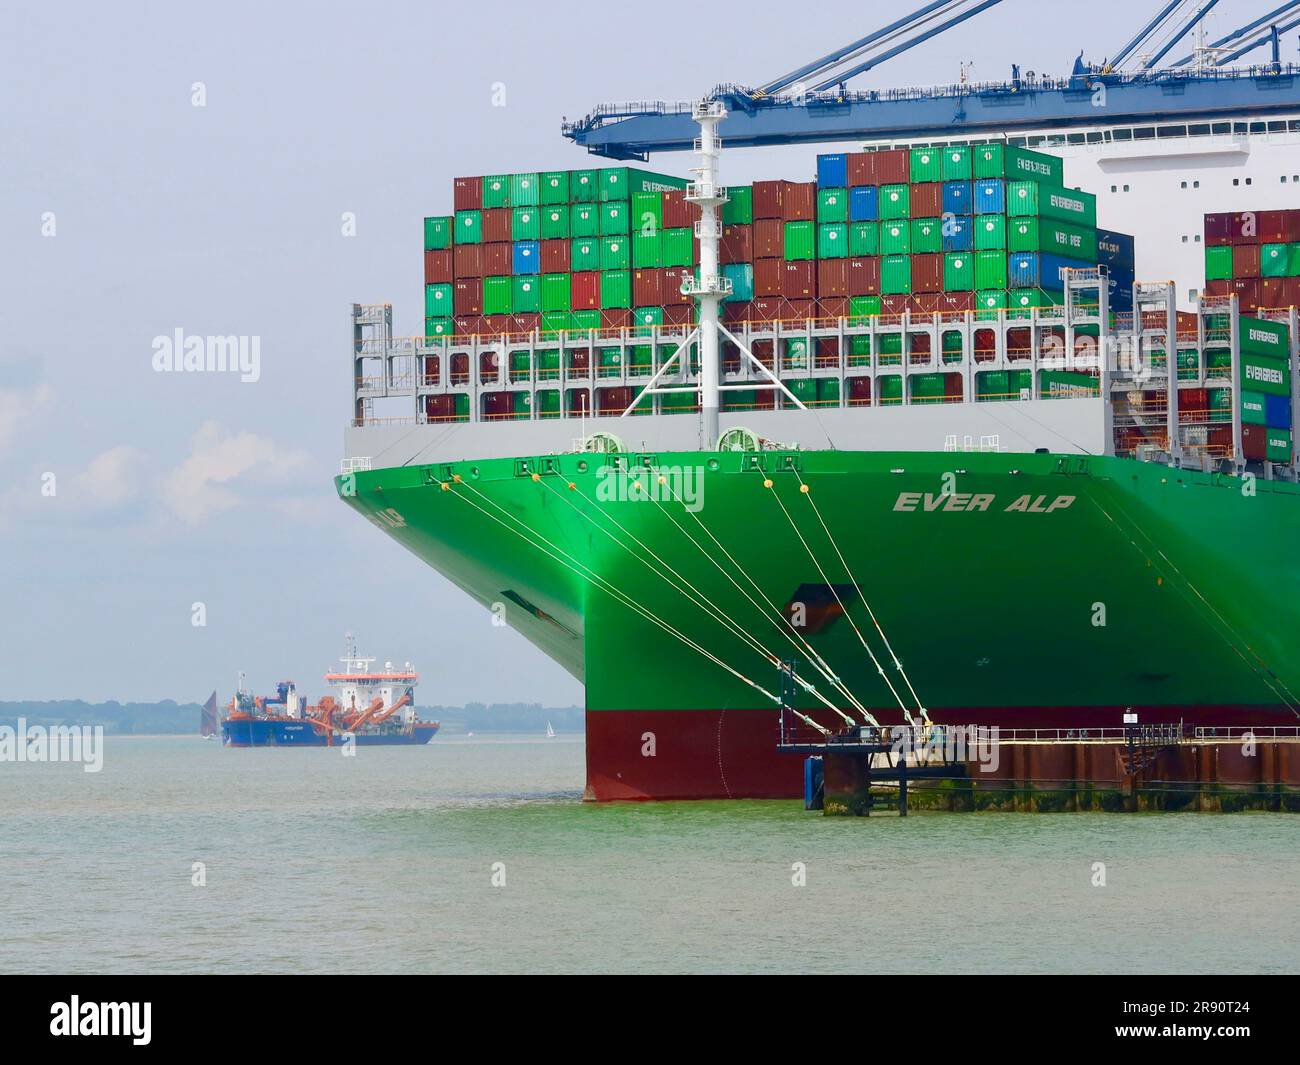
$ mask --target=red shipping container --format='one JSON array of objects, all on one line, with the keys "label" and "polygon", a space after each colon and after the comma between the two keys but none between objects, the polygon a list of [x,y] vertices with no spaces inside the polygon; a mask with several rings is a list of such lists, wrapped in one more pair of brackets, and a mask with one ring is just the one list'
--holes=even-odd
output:
[{"label": "red shipping container", "polygon": [[[780,313],[782,301],[779,297],[755,298],[751,305],[753,321],[766,323],[776,320]],[[758,345],[756,342],[754,353],[760,360],[764,357],[757,349]],[[770,346],[770,341],[766,343]]]},{"label": "red shipping container", "polygon": [[1233,244],[1235,231],[1234,220],[1236,216],[1226,213],[1214,213],[1204,215],[1204,241],[1207,246],[1225,246]]},{"label": "red shipping container", "polygon": [[911,297],[905,294],[892,294],[881,296],[881,309],[883,315],[901,315],[910,309]]},{"label": "red shipping container", "polygon": [[451,249],[425,251],[425,284],[438,284],[451,283],[455,276],[454,272],[453,253]]},{"label": "red shipping container", "polygon": [[482,205],[482,177],[464,177],[453,179],[453,204],[456,211],[480,209]]},{"label": "red shipping container", "polygon": [[876,184],[881,185],[910,183],[910,153],[905,149],[876,152],[873,169]]},{"label": "red shipping container", "polygon": [[573,349],[568,352],[566,357],[571,374],[582,376],[588,375],[590,371],[590,349]]},{"label": "red shipping container", "polygon": [[1285,279],[1275,278],[1265,278],[1260,281],[1259,288],[1259,306],[1268,309],[1279,309],[1290,306],[1285,302],[1284,287]]},{"label": "red shipping container", "polygon": [[487,351],[480,354],[480,383],[491,383],[499,381],[501,372],[502,358],[497,351]]},{"label": "red shipping container", "polygon": [[668,304],[663,307],[665,325],[688,326],[694,324],[694,302],[689,300],[684,303],[674,304]]},{"label": "red shipping container", "polygon": [[880,259],[875,257],[849,259],[848,295],[853,296],[879,295],[880,290]]},{"label": "red shipping container", "polygon": [[1252,244],[1234,246],[1232,253],[1232,265],[1234,278],[1259,278],[1261,273],[1261,253],[1259,245]]},{"label": "red shipping container", "polygon": [[1300,278],[1287,278],[1282,280],[1279,306],[1288,308],[1300,306]]},{"label": "red shipping container", "polygon": [[943,183],[939,182],[914,183],[910,187],[910,217],[915,218],[939,218],[943,213],[943,204],[942,199]]},{"label": "red shipping container", "polygon": [[818,318],[833,319],[848,318],[850,310],[850,304],[848,298],[842,297],[821,297],[818,301]]},{"label": "red shipping container", "polygon": [[912,290],[918,293],[939,293],[943,291],[943,274],[944,256],[940,254],[912,255]]},{"label": "red shipping container", "polygon": [[731,225],[723,228],[719,249],[720,262],[724,264],[753,262],[752,225]]},{"label": "red shipping container", "polygon": [[784,255],[784,223],[779,219],[761,219],[754,222],[752,229],[753,252],[756,260],[768,258],[782,259]]},{"label": "red shipping container", "polygon": [[521,333],[528,333],[540,328],[541,320],[541,316],[539,313],[530,312],[515,314],[513,317],[514,324],[513,331]]},{"label": "red shipping container", "polygon": [[603,416],[621,415],[632,403],[635,398],[635,391],[631,386],[602,387],[596,390],[598,413]]},{"label": "red shipping container", "polygon": [[540,248],[540,270],[545,273],[569,273],[571,268],[571,242],[566,239],[550,239],[541,241]]},{"label": "red shipping container", "polygon": [[878,153],[858,152],[860,153],[849,153],[846,158],[846,164],[848,183],[850,187],[870,186],[878,184],[875,175],[875,160]]},{"label": "red shipping container", "polygon": [[607,308],[601,310],[601,328],[610,329],[626,328],[632,326],[632,313],[630,309],[622,308]]},{"label": "red shipping container", "polygon": [[1295,211],[1260,211],[1257,216],[1257,229],[1260,243],[1290,243],[1300,240],[1300,236],[1295,235]]},{"label": "red shipping container", "polygon": [[662,192],[662,224],[664,228],[681,228],[692,227],[700,216],[699,205],[686,202],[684,189]]},{"label": "red shipping container", "polygon": [[814,220],[816,215],[816,182],[806,183],[786,183],[783,204],[783,217],[785,221]]},{"label": "red shipping container", "polygon": [[1208,297],[1223,297],[1232,294],[1232,281],[1225,279],[1207,280],[1204,287],[1203,294]]},{"label": "red shipping container", "polygon": [[482,243],[505,242],[510,242],[512,237],[511,226],[512,211],[505,208],[482,210]]},{"label": "red shipping container", "polygon": [[872,378],[864,376],[852,376],[847,379],[850,406],[861,406],[870,405]]},{"label": "red shipping container", "polygon": [[482,277],[481,249],[483,245],[457,245],[454,249],[454,276],[458,278],[471,278]]},{"label": "red shipping container", "polygon": [[455,353],[451,355],[450,363],[449,384],[464,384],[469,382],[469,357],[467,353]]},{"label": "red shipping container", "polygon": [[944,374],[945,397],[952,399],[960,399],[963,394],[963,379],[961,374],[955,373]]},{"label": "red shipping container", "polygon": [[783,320],[801,324],[816,317],[816,303],[814,299],[787,299],[782,300],[781,316]]},{"label": "red shipping container", "polygon": [[1235,245],[1250,245],[1260,243],[1258,232],[1258,212],[1243,212],[1231,215],[1230,227],[1231,243]]},{"label": "red shipping container", "polygon": [[508,276],[512,274],[512,245],[506,241],[481,245],[481,257],[482,277]]},{"label": "red shipping container", "polygon": [[950,292],[942,294],[939,309],[945,313],[957,313],[975,310],[975,292],[966,292]]},{"label": "red shipping container", "polygon": [[1260,298],[1259,281],[1255,279],[1234,279],[1231,283],[1231,292],[1237,296],[1241,311],[1247,311],[1254,310],[1260,306]]},{"label": "red shipping container", "polygon": [[681,287],[684,279],[694,276],[694,271],[689,267],[667,267],[662,270],[661,293],[662,305],[666,307],[677,305],[693,305],[693,298],[682,294]]},{"label": "red shipping container", "polygon": [[817,262],[817,292],[822,297],[847,297],[849,293],[849,259],[827,259]]},{"label": "red shipping container", "polygon": [[439,380],[440,364],[440,356],[422,356],[422,372],[423,384],[429,386],[437,384]]},{"label": "red shipping container", "polygon": [[468,279],[466,280],[457,280],[454,285],[454,311],[457,316],[479,316],[482,312],[482,282],[478,279]]},{"label": "red shipping container", "polygon": [[784,215],[784,207],[785,189],[788,183],[782,180],[754,182],[753,186],[752,201],[752,214],[755,221],[762,219],[781,219]]},{"label": "red shipping container", "polygon": [[777,297],[781,295],[782,280],[784,261],[778,258],[765,258],[754,261],[754,294],[756,298],[769,297]]},{"label": "red shipping container", "polygon": [[722,314],[724,322],[731,323],[737,323],[752,320],[753,312],[752,303],[748,301],[728,301],[722,305]]},{"label": "red shipping container", "polygon": [[498,420],[513,417],[513,396],[509,391],[485,392],[482,397],[484,419],[490,420]]},{"label": "red shipping container", "polygon": [[782,263],[781,286],[781,293],[787,300],[811,299],[817,295],[816,284],[815,262],[811,260],[803,261],[787,261]]},{"label": "red shipping container", "polygon": [[660,306],[662,302],[662,269],[641,269],[633,272],[632,281],[633,303],[635,307],[645,307]]},{"label": "red shipping container", "polygon": [[914,316],[929,317],[939,312],[942,293],[917,293],[913,298],[909,306],[909,310]]},{"label": "red shipping container", "polygon": [[485,331],[490,335],[496,336],[513,332],[514,326],[513,315],[503,314],[484,316],[483,321]]},{"label": "red shipping container", "polygon": [[443,422],[455,420],[455,396],[451,394],[425,396],[425,408],[426,422]]},{"label": "red shipping container", "polygon": [[1249,461],[1265,461],[1267,454],[1267,427],[1245,423],[1242,427],[1243,456]]},{"label": "red shipping container", "polygon": [[571,310],[600,309],[600,271],[583,271],[571,274]]}]

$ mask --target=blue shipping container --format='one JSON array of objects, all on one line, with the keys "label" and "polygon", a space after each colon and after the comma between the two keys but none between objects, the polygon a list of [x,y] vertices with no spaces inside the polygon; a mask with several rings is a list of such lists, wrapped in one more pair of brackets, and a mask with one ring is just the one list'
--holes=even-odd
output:
[{"label": "blue shipping container", "polygon": [[740,302],[747,302],[754,299],[754,284],[753,265],[749,263],[729,263],[722,266],[724,277],[732,282],[732,294],[727,301]]},{"label": "blue shipping container", "polygon": [[968,252],[973,250],[973,219],[969,216],[962,216],[946,217],[941,221],[942,233],[942,251],[947,252]]},{"label": "blue shipping container", "polygon": [[942,194],[943,212],[947,214],[964,215],[972,215],[972,186],[970,181],[950,181],[944,183]]},{"label": "blue shipping container", "polygon": [[979,214],[998,214],[1005,213],[1006,203],[1006,183],[1001,179],[981,179],[974,182],[974,208],[972,213]]},{"label": "blue shipping container", "polygon": [[879,188],[875,186],[858,186],[850,189],[849,196],[849,205],[850,221],[879,221]]},{"label": "blue shipping container", "polygon": [[1271,428],[1291,430],[1292,426],[1293,415],[1290,396],[1267,394],[1265,398],[1265,410],[1267,427]]},{"label": "blue shipping container", "polygon": [[539,273],[540,260],[539,247],[539,241],[519,241],[513,243],[512,266],[512,271],[515,275]]},{"label": "blue shipping container", "polygon": [[[1097,229],[1098,245],[1098,262],[1113,267],[1127,267],[1130,274],[1135,270],[1135,240],[1133,236],[1103,229]],[[1112,269],[1112,274],[1118,272]]]},{"label": "blue shipping container", "polygon": [[847,162],[846,155],[838,153],[836,154],[822,154],[817,157],[817,183],[820,188],[843,188],[847,186]]},{"label": "blue shipping container", "polygon": [[1048,253],[1012,253],[1008,259],[1009,288],[1038,288],[1058,290],[1064,286],[1060,272],[1063,269],[1082,269],[1096,266],[1088,263]]}]

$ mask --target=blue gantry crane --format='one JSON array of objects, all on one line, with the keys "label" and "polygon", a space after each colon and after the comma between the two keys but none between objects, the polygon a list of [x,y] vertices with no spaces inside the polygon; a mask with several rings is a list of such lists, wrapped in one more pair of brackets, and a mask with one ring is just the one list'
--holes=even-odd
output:
[{"label": "blue gantry crane", "polygon": [[[706,98],[723,104],[728,113],[718,132],[731,147],[857,140],[1013,133],[1018,130],[1066,129],[1125,123],[1210,120],[1223,116],[1255,116],[1300,111],[1300,65],[1281,62],[1281,34],[1300,25],[1300,0],[1294,0],[1170,64],[1165,58],[1196,29],[1203,34],[1204,20],[1219,0],[1170,0],[1111,58],[1092,64],[1079,55],[1069,76],[1049,79],[1014,67],[1009,81],[994,83],[963,83],[926,89],[851,90],[850,80],[983,13],[1003,0],[932,0],[907,16],[755,88],[730,83],[716,87]],[[692,150],[699,132],[693,114],[695,101],[603,104],[580,120],[562,125],[564,135],[594,154],[619,160],[645,160],[654,152]],[[1247,67],[1232,66],[1239,58],[1271,44],[1271,61]]]}]

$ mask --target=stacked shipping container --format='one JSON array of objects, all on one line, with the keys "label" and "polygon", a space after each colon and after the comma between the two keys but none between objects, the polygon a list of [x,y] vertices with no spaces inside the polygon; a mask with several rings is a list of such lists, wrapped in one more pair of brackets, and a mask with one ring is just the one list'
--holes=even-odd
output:
[{"label": "stacked shipping container", "polygon": [[1240,377],[1239,388],[1243,437],[1243,455],[1248,460],[1288,464],[1292,461],[1293,435],[1292,385],[1290,363],[1290,339],[1288,327],[1280,323],[1244,316],[1240,320]]},{"label": "stacked shipping container", "polygon": [[1204,218],[1206,296],[1237,295],[1243,313],[1300,305],[1300,210],[1208,214]]}]

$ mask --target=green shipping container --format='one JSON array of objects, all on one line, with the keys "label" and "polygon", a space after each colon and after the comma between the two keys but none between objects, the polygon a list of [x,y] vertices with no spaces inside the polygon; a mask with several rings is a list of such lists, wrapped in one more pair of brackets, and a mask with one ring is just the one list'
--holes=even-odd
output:
[{"label": "green shipping container", "polygon": [[878,393],[878,404],[883,405],[890,405],[902,403],[902,376],[894,374],[882,377],[877,377],[875,382]]},{"label": "green shipping container", "polygon": [[484,315],[507,314],[512,313],[512,282],[510,277],[506,276],[484,278],[483,283],[483,299],[482,303]]},{"label": "green shipping container", "polygon": [[1061,189],[1031,181],[1016,181],[1008,183],[1007,194],[1007,214],[1013,217],[1029,216],[1052,219],[1092,228],[1097,227],[1096,196],[1081,191]]},{"label": "green shipping container", "polygon": [[641,307],[634,310],[633,320],[635,326],[647,328],[653,326],[659,326],[663,324],[663,307]]},{"label": "green shipping container", "polygon": [[784,258],[789,261],[815,259],[815,227],[812,221],[795,221],[784,223]]},{"label": "green shipping container", "polygon": [[600,208],[600,235],[627,235],[630,231],[630,204],[624,201],[610,201],[602,204]]},{"label": "green shipping container", "polygon": [[819,405],[832,406],[839,406],[841,392],[840,381],[836,376],[817,379],[817,401]]},{"label": "green shipping container", "polygon": [[424,218],[424,250],[441,250],[450,247],[452,239],[453,220],[449,215]]},{"label": "green shipping container", "polygon": [[544,389],[536,392],[536,409],[540,417],[553,416],[558,417],[560,413],[560,393],[558,389]]},{"label": "green shipping container", "polygon": [[[1002,289],[984,289],[976,292],[976,317],[985,320],[996,319],[1001,311],[1007,309],[1007,292]],[[977,278],[979,273],[978,254],[977,252]]]},{"label": "green shipping container", "polygon": [[1293,446],[1292,434],[1288,430],[1269,428],[1266,433],[1266,459],[1271,462],[1289,464],[1292,458]]},{"label": "green shipping container", "polygon": [[1241,396],[1241,416],[1243,424],[1266,425],[1266,396],[1263,392],[1247,391],[1243,389]]},{"label": "green shipping container", "polygon": [[943,181],[943,160],[941,148],[912,148],[910,155],[910,183],[925,183]]},{"label": "green shipping container", "polygon": [[579,239],[572,240],[571,246],[570,267],[575,272],[591,271],[600,269],[600,241],[596,239]]},{"label": "green shipping container", "polygon": [[940,219],[915,219],[911,221],[911,246],[912,254],[934,254],[942,252],[942,224]]},{"label": "green shipping container", "polygon": [[1008,372],[1008,380],[1010,391],[1019,398],[1028,399],[1032,398],[1033,379],[1031,370],[1014,370]]},{"label": "green shipping container", "polygon": [[512,175],[510,179],[510,206],[515,207],[531,206],[535,207],[539,205],[540,189],[540,174],[535,173],[521,173]]},{"label": "green shipping container", "polygon": [[1062,371],[1041,371],[1040,376],[1040,396],[1045,399],[1093,397],[1100,395],[1099,378],[1085,373]]},{"label": "green shipping container", "polygon": [[527,417],[531,411],[531,393],[524,391],[518,391],[513,394],[512,408],[513,406],[513,412],[516,417]]},{"label": "green shipping container", "polygon": [[728,225],[751,224],[753,220],[752,209],[752,185],[728,186],[729,200],[722,206],[722,223]]},{"label": "green shipping container", "polygon": [[944,399],[945,393],[945,382],[943,374],[923,374],[912,376],[910,380],[912,400],[922,402],[931,402]]},{"label": "green shipping container", "polygon": [[638,232],[631,237],[633,267],[640,269],[648,269],[661,267],[663,263],[662,232],[657,232],[652,235],[646,235]]},{"label": "green shipping container", "polygon": [[881,261],[881,291],[882,295],[907,294],[911,293],[911,261],[908,255],[885,255]]},{"label": "green shipping container", "polygon": [[975,274],[974,255],[968,252],[946,253],[944,260],[944,292],[969,291],[975,289]]},{"label": "green shipping container", "polygon": [[832,223],[848,223],[848,190],[843,188],[818,189],[817,198],[816,219],[819,224]]},{"label": "green shipping container", "polygon": [[881,222],[879,232],[879,246],[881,255],[906,255],[911,253],[911,226],[909,222]]},{"label": "green shipping container", "polygon": [[627,269],[612,269],[601,272],[601,307],[608,309],[631,308],[631,275]]},{"label": "green shipping container", "polygon": [[569,175],[570,203],[592,203],[597,201],[599,197],[599,171],[594,169],[571,171]]},{"label": "green shipping container", "polygon": [[991,250],[975,252],[975,287],[980,290],[993,289],[1006,289],[1008,280],[1007,257],[1002,251]]},{"label": "green shipping container", "polygon": [[1289,329],[1285,324],[1244,316],[1240,317],[1240,346],[1242,351],[1284,360],[1288,360],[1290,356]]},{"label": "green shipping container", "polygon": [[1008,241],[1006,215],[996,214],[985,214],[976,216],[974,223],[974,246],[976,251],[995,250],[1006,250]]},{"label": "green shipping container", "polygon": [[908,185],[902,184],[881,186],[879,196],[879,212],[881,221],[908,219],[910,215],[910,189]]},{"label": "green shipping container", "polygon": [[1045,252],[1087,262],[1096,262],[1098,249],[1096,230],[1050,219],[1042,219],[1035,217],[1017,217],[1010,220],[1008,227],[1008,247],[1013,252]]},{"label": "green shipping container", "polygon": [[684,266],[691,266],[693,255],[693,229],[683,227],[679,228],[662,230],[662,263],[663,267]]},{"label": "green shipping container", "polygon": [[1241,356],[1241,380],[1243,392],[1249,390],[1276,395],[1290,395],[1291,385],[1289,369],[1285,361],[1274,359],[1248,352],[1243,350]]},{"label": "green shipping container", "polygon": [[1232,276],[1233,250],[1231,246],[1206,246],[1205,251],[1205,280],[1230,280]]},{"label": "green shipping container", "polygon": [[541,286],[539,278],[534,275],[520,275],[512,278],[511,302],[512,306],[512,313],[521,314],[541,312]]},{"label": "green shipping container", "polygon": [[849,252],[849,237],[847,224],[833,223],[818,226],[818,257],[824,259],[848,258]]},{"label": "green shipping container", "polygon": [[569,313],[566,309],[557,311],[543,311],[541,317],[541,331],[543,335],[550,335],[568,330],[569,324]]},{"label": "green shipping container", "polygon": [[540,230],[541,239],[566,239],[570,237],[570,209],[568,205],[548,205],[540,208],[540,215],[541,219]]},{"label": "green shipping container", "polygon": [[866,324],[866,318],[881,315],[882,300],[880,296],[869,295],[850,297],[850,324],[859,325]]},{"label": "green shipping container", "polygon": [[510,207],[510,179],[508,175],[485,175],[482,180],[482,205],[484,209],[491,209]]},{"label": "green shipping container", "polygon": [[425,338],[436,338],[450,336],[454,333],[453,319],[449,317],[426,317]]},{"label": "green shipping container", "polygon": [[656,191],[644,191],[633,194],[631,201],[631,232],[654,233],[661,229],[663,224],[662,209],[663,193]]},{"label": "green shipping container", "polygon": [[970,147],[965,145],[950,145],[942,150],[942,177],[943,181],[966,180],[972,178],[972,163]]},{"label": "green shipping container", "polygon": [[512,214],[511,236],[513,241],[538,240],[541,236],[541,217],[540,210],[537,206],[514,207]]},{"label": "green shipping container", "polygon": [[477,210],[458,211],[455,216],[455,225],[454,244],[477,244],[482,242],[482,227],[481,212]]},{"label": "green shipping container", "polygon": [[1208,390],[1208,395],[1210,414],[1210,421],[1219,423],[1231,421],[1233,394],[1232,389],[1218,388]]},{"label": "green shipping container", "polygon": [[[805,405],[815,402],[817,382],[810,378],[795,378],[782,381],[788,390]],[[786,403],[790,401],[785,398]]]},{"label": "green shipping container", "polygon": [[567,205],[570,201],[570,175],[566,170],[555,172],[543,172],[540,176],[540,188],[539,201],[541,205]]},{"label": "green shipping container", "polygon": [[1293,277],[1300,276],[1300,242],[1288,244],[1288,276]]},{"label": "green shipping container", "polygon": [[541,276],[541,305],[543,313],[564,311],[568,312],[571,308],[571,275],[567,273],[549,273]]},{"label": "green shipping container", "polygon": [[1010,387],[1008,373],[1004,371],[988,371],[976,373],[976,394],[977,400],[1004,400],[1010,398]]},{"label": "green shipping container", "polygon": [[1279,278],[1288,276],[1289,260],[1288,245],[1279,243],[1262,244],[1261,251],[1261,276],[1268,278]]},{"label": "green shipping container", "polygon": [[570,226],[573,237],[594,237],[599,235],[600,229],[600,208],[593,204],[573,204],[570,213]]},{"label": "green shipping container", "polygon": [[578,332],[583,332],[601,328],[601,314],[599,310],[587,309],[572,312],[570,316],[570,330]]},{"label": "green shipping container", "polygon": [[599,187],[601,200],[607,202],[621,200],[627,201],[635,192],[672,190],[684,188],[688,182],[684,179],[625,167],[616,167],[598,171],[600,178]]},{"label": "green shipping container", "polygon": [[453,317],[453,286],[449,284],[431,284],[426,286],[425,297],[425,317]]},{"label": "green shipping container", "polygon": [[630,245],[630,239],[622,236],[602,237],[600,243],[599,268],[604,271],[611,270],[629,270],[631,260]]},{"label": "green shipping container", "polygon": [[868,257],[880,254],[880,223],[871,221],[853,222],[849,227],[849,254],[853,257]]},{"label": "green shipping container", "polygon": [[1032,180],[1055,186],[1063,186],[1063,163],[1060,158],[1021,148],[997,144],[975,146],[972,150],[973,174],[974,178],[1004,178],[1010,180]]}]

